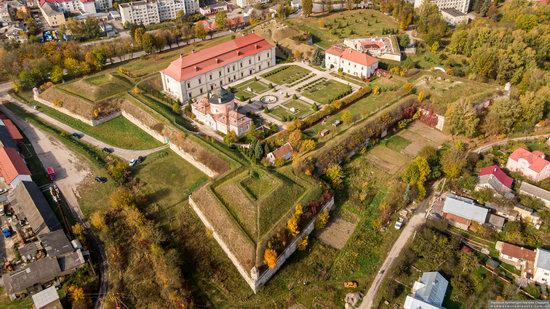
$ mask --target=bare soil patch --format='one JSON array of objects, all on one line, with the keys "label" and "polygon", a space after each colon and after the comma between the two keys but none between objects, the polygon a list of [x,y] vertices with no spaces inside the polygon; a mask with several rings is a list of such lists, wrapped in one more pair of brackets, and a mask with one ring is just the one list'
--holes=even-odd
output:
[{"label": "bare soil patch", "polygon": [[321,241],[330,246],[336,249],[342,250],[346,244],[349,239],[353,233],[357,224],[356,219],[353,223],[342,218],[336,218],[330,221],[325,228],[318,233],[317,236]]}]

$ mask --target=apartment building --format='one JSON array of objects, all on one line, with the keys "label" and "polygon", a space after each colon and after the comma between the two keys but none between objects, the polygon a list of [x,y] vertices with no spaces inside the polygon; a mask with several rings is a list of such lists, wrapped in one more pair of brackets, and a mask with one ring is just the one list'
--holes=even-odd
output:
[{"label": "apartment building", "polygon": [[160,72],[164,91],[183,103],[192,98],[203,95],[218,88],[259,72],[275,65],[275,47],[262,38],[255,34],[249,34],[230,41],[186,55],[181,55],[164,70]]},{"label": "apartment building", "polygon": [[123,23],[143,24],[146,25],[158,23],[163,21],[175,19],[179,11],[181,11],[185,14],[195,14],[199,9],[199,0],[143,0],[133,2],[120,4],[120,11],[121,19]]},{"label": "apartment building", "polygon": [[470,3],[470,0],[414,0],[414,8],[417,8],[421,6],[424,1],[430,1],[438,6],[439,10],[441,10],[453,8],[462,13],[467,14]]}]

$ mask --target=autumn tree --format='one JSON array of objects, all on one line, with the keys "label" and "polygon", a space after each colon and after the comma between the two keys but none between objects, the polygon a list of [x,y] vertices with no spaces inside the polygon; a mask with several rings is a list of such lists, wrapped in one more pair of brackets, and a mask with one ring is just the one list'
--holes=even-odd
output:
[{"label": "autumn tree", "polygon": [[421,156],[417,156],[409,165],[403,174],[402,179],[405,183],[416,186],[418,190],[418,199],[420,200],[424,198],[426,193],[425,183],[431,173],[431,169],[427,159]]},{"label": "autumn tree", "polygon": [[344,175],[343,168],[339,165],[334,163],[330,165],[329,165],[325,172],[325,175],[328,179],[333,188],[340,188],[343,183]]},{"label": "autumn tree", "polygon": [[292,215],[287,221],[287,228],[290,233],[294,236],[296,236],[300,233],[299,226],[299,217],[295,215]]},{"label": "autumn tree", "polygon": [[467,163],[467,152],[459,146],[454,144],[452,147],[446,150],[442,156],[440,161],[442,170],[446,177],[451,178],[457,178],[462,174],[462,170],[466,167]]},{"label": "autumn tree", "polygon": [[308,237],[307,235],[303,237],[298,244],[297,248],[299,251],[303,251],[307,249],[308,243]]},{"label": "autumn tree", "polygon": [[142,44],[141,44],[143,51],[149,54],[153,53],[153,52],[155,48],[155,38],[149,33],[145,33],[142,38]]},{"label": "autumn tree", "polygon": [[311,15],[313,6],[313,0],[301,0],[302,8],[304,16],[309,17],[307,16]]},{"label": "autumn tree", "polygon": [[289,134],[288,141],[290,144],[294,149],[298,148],[301,142],[302,138],[302,132],[298,129],[296,129]]},{"label": "autumn tree", "polygon": [[324,228],[328,222],[330,216],[328,211],[326,210],[325,210],[319,214],[314,224],[314,228],[317,230]]},{"label": "autumn tree", "polygon": [[316,143],[315,141],[311,139],[307,139],[302,142],[300,149],[300,153],[305,153],[311,151],[313,151],[316,147]]},{"label": "autumn tree", "polygon": [[202,40],[204,40],[208,34],[208,33],[203,24],[199,22],[197,23],[195,23],[194,30],[195,37],[199,38]]},{"label": "autumn tree", "polygon": [[445,36],[447,29],[447,23],[443,19],[437,5],[428,0],[425,0],[419,8],[418,11],[418,20],[416,24],[417,30],[421,35],[428,45],[430,45],[437,41],[439,41]]},{"label": "autumn tree", "polygon": [[264,251],[264,261],[267,266],[271,269],[275,267],[277,263],[277,253],[274,249],[268,248]]}]

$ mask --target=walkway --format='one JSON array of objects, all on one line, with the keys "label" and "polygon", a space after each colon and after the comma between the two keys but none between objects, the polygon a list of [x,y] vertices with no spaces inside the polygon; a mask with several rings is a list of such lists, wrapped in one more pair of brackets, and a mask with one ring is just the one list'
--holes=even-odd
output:
[{"label": "walkway", "polygon": [[550,134],[539,134],[541,135],[527,136],[520,137],[514,138],[508,138],[498,141],[489,143],[481,146],[473,150],[473,152],[478,153],[483,153],[489,150],[494,146],[504,145],[510,141],[520,141],[536,139],[543,138],[550,138]]},{"label": "walkway", "polygon": [[440,181],[436,181],[432,186],[432,192],[419,206],[411,218],[407,223],[385,259],[364,298],[362,303],[359,308],[362,309],[366,309],[371,308],[375,299],[377,293],[382,283],[392,266],[395,259],[400,256],[403,250],[411,238],[415,233],[418,227],[424,224],[428,215],[427,206],[431,204],[434,196],[434,191]]},{"label": "walkway", "polygon": [[33,115],[65,131],[70,133],[74,133],[74,132],[82,134],[83,136],[81,140],[101,149],[104,148],[108,148],[112,149],[114,154],[128,161],[136,158],[139,156],[146,156],[153,153],[158,151],[167,147],[167,144],[153,149],[143,150],[135,150],[125,149],[113,146],[103,142],[93,137],[87,135],[75,129],[56,119],[51,117],[44,113],[38,110],[35,110],[28,105],[21,102],[15,99],[8,95],[9,100],[13,102],[28,113]]}]

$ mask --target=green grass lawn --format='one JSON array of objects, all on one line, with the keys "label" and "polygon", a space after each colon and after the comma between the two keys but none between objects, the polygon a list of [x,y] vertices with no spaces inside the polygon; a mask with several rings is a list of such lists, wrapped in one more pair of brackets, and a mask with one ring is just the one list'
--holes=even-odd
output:
[{"label": "green grass lawn", "polygon": [[[286,84],[290,84],[303,78],[311,72],[306,69],[299,66],[293,65],[288,66],[280,67],[262,75],[262,77],[271,82],[280,85]],[[276,70],[281,70],[274,74],[269,74]],[[282,70],[280,69],[285,68]]]},{"label": "green grass lawn", "polygon": [[158,222],[162,224],[168,224],[181,213],[182,207],[188,203],[188,196],[197,188],[208,180],[208,177],[186,161],[170,150],[162,150],[158,152],[150,155],[139,165],[135,168],[135,177],[139,178],[143,184],[142,190],[150,198],[148,212],[154,214]]},{"label": "green grass lawn", "polygon": [[343,94],[352,88],[348,85],[343,84],[334,80],[324,80],[314,83],[316,84],[309,85],[302,90],[302,95],[321,104],[328,104],[335,100],[339,95]]},{"label": "green grass lawn", "polygon": [[[237,85],[233,86],[236,90],[235,97],[241,101],[245,101],[255,96],[265,92],[269,90],[269,86],[259,81],[255,81],[254,79],[246,81]],[[247,89],[250,88],[250,91]]]},{"label": "green grass lawn", "polygon": [[[303,118],[309,115],[313,112],[310,105],[298,99],[292,99],[279,106],[275,107],[270,111],[271,115],[278,119],[282,121],[298,118]],[[295,113],[291,112],[290,108],[295,108]]]},{"label": "green grass lawn", "polygon": [[17,300],[11,301],[7,295],[5,293],[3,288],[1,288],[0,291],[0,308],[7,309],[26,309],[31,308],[33,307],[33,303],[31,297],[28,297],[22,300]]},{"label": "green grass lawn", "polygon": [[405,148],[412,142],[398,135],[392,135],[386,142],[386,147],[399,152]]},{"label": "green grass lawn", "polygon": [[241,185],[257,200],[262,198],[272,191],[279,183],[276,179],[270,176],[266,173],[257,171],[254,175],[249,176],[241,181]]},{"label": "green grass lawn", "polygon": [[311,34],[314,36],[314,43],[325,49],[336,43],[341,42],[344,38],[353,37],[362,37],[376,35],[381,35],[384,28],[388,28],[397,29],[398,25],[396,21],[390,16],[385,15],[379,11],[367,9],[359,9],[361,10],[344,11],[320,17],[304,17],[288,19],[287,22],[296,28]]},{"label": "green grass lawn", "polygon": [[110,74],[104,73],[102,74],[97,74],[90,77],[84,78],[57,86],[61,89],[66,91],[72,94],[86,99],[93,102],[97,102],[105,99],[125,92],[131,89],[132,85],[125,80]]},{"label": "green grass lawn", "polygon": [[161,143],[123,117],[121,116],[96,126],[91,126],[77,119],[71,117],[54,109],[34,101],[31,103],[39,106],[39,110],[49,116],[58,120],[83,133],[96,138],[110,145],[126,149],[132,149],[139,150],[155,148],[161,145]]}]

